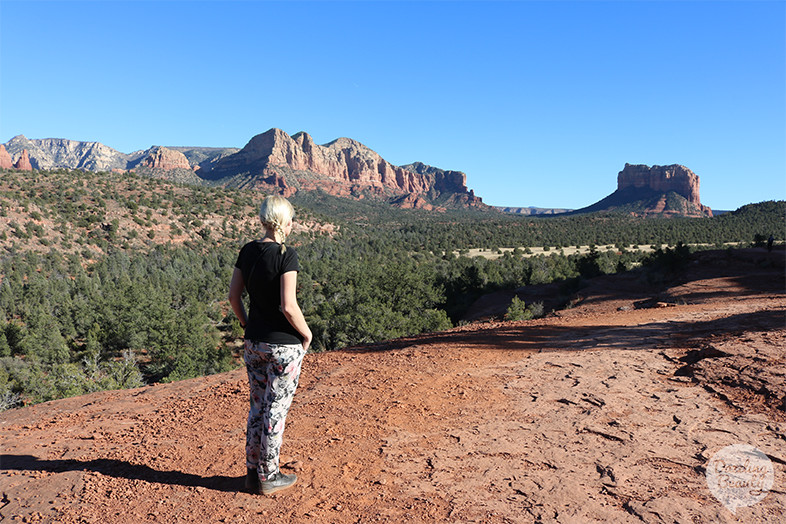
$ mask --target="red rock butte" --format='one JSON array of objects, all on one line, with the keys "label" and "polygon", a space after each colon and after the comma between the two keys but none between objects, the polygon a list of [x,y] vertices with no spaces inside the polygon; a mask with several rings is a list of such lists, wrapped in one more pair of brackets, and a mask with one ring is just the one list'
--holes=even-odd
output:
[{"label": "red rock butte", "polygon": [[712,217],[710,208],[701,204],[699,191],[700,183],[699,176],[683,165],[675,164],[664,166],[655,165],[651,167],[646,165],[626,163],[624,169],[618,173],[618,191],[628,188],[648,188],[660,193],[665,193],[672,191],[682,196],[690,203],[698,207],[702,213]]},{"label": "red rock butte", "polygon": [[665,166],[634,165],[626,163],[624,169],[618,173],[618,189],[623,189],[627,187],[633,187],[638,188],[647,187],[659,192],[665,193],[669,191],[673,191],[683,196],[691,203],[701,205],[699,194],[699,177],[685,166],[676,164]]},{"label": "red rock butte", "polygon": [[32,167],[27,149],[24,149],[20,157],[13,166],[15,169],[27,171],[32,171]]},{"label": "red rock butte", "polygon": [[191,165],[183,153],[175,150],[164,147],[155,147],[146,158],[143,159],[140,165],[144,167],[168,170],[179,169],[191,169]]}]

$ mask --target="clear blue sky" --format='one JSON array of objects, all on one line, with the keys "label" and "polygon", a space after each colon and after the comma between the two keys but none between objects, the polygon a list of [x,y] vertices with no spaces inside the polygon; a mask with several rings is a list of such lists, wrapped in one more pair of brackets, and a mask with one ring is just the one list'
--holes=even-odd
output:
[{"label": "clear blue sky", "polygon": [[126,153],[154,145],[223,146],[243,147],[252,136],[277,126],[290,134],[305,130],[320,144],[345,135],[365,144],[396,165],[415,161],[466,172],[470,188],[492,205],[578,208],[595,202],[616,189],[616,176],[626,163],[686,165],[700,176],[702,202],[716,209],[734,209],[747,203],[786,198],[786,8],[784,1],[536,2],[296,2],[0,1],[0,143],[22,133],[29,138],[62,138],[100,142]]}]

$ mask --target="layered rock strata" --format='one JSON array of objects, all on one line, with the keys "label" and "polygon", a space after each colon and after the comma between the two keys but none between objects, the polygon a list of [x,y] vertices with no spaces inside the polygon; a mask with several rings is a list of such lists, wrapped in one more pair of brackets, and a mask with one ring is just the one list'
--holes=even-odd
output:
[{"label": "layered rock strata", "polygon": [[140,166],[149,168],[166,170],[183,169],[191,170],[191,166],[184,154],[178,151],[164,147],[157,147],[151,149],[145,158],[141,161]]},{"label": "layered rock strata", "polygon": [[592,205],[567,213],[571,215],[598,212],[608,212],[623,213],[643,217],[666,217],[675,216],[698,217],[713,217],[712,210],[708,207],[701,204],[699,194],[699,177],[685,166],[675,164],[666,166],[653,166],[625,164],[624,169],[618,173],[618,187],[614,192]]},{"label": "layered rock strata", "polygon": [[227,179],[232,186],[252,187],[290,194],[300,190],[320,189],[334,195],[361,197],[365,194],[398,200],[405,207],[429,207],[427,200],[434,201],[440,199],[482,206],[482,200],[466,187],[466,176],[462,172],[441,170],[420,163],[397,167],[383,159],[379,154],[357,141],[347,138],[340,138],[324,145],[317,145],[309,134],[301,132],[291,136],[279,129],[275,128],[252,138],[242,150],[219,160],[209,171],[200,169],[200,176],[214,180]]},{"label": "layered rock strata", "polygon": [[646,187],[658,192],[665,193],[673,191],[685,197],[690,203],[701,206],[699,194],[699,177],[685,166],[676,164],[665,166],[655,165],[651,167],[644,165],[634,165],[626,163],[624,169],[618,173],[618,190],[624,189],[628,187],[641,188]]}]

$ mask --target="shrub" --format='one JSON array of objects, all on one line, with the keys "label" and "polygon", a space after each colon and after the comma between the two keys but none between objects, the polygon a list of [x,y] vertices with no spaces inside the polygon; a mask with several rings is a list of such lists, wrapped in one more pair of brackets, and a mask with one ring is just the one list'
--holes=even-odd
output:
[{"label": "shrub", "polygon": [[[524,301],[518,298],[518,296],[514,296],[506,312],[505,317],[508,320],[516,321],[523,320],[528,320],[533,318],[533,314],[531,310],[527,309]],[[541,305],[541,311],[542,309],[542,303]]]},{"label": "shrub", "polygon": [[535,302],[529,305],[525,308],[530,312],[533,318],[541,318],[544,314],[544,307],[543,302]]},{"label": "shrub", "polygon": [[4,330],[0,330],[0,357],[4,357],[11,356],[12,351],[7,339],[6,335]]}]

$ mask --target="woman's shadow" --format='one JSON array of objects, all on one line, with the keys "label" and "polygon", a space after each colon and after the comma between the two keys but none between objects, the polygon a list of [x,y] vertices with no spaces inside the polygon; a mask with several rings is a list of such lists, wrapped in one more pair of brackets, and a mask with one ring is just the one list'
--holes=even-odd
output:
[{"label": "woman's shadow", "polygon": [[231,477],[218,475],[207,477],[176,471],[160,471],[147,466],[134,464],[124,461],[109,459],[99,459],[84,461],[70,459],[56,460],[43,460],[31,455],[18,455],[2,454],[0,458],[0,470],[35,471],[45,471],[55,473],[70,471],[93,471],[112,477],[143,480],[147,482],[176,485],[191,487],[202,487],[218,491],[231,492],[243,491],[245,475],[241,477]]}]

